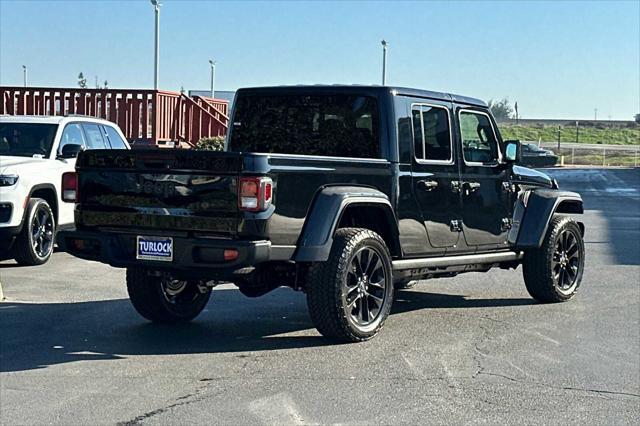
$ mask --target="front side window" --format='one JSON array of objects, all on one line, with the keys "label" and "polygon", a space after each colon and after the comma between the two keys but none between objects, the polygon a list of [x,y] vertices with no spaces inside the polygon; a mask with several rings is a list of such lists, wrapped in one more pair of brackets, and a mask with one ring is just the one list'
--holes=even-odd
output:
[{"label": "front side window", "polygon": [[83,123],[83,127],[85,131],[87,138],[87,149],[106,149],[107,147],[104,140],[101,129],[98,125],[89,123]]},{"label": "front side window", "polygon": [[498,143],[490,121],[488,116],[484,114],[467,111],[461,111],[459,117],[464,159],[466,162],[470,162],[488,164],[496,163],[499,159],[498,148]]},{"label": "front side window", "polygon": [[57,128],[57,124],[8,123],[10,122],[0,122],[0,155],[29,157],[38,156],[46,157],[49,156]]},{"label": "front side window", "polygon": [[68,144],[76,144],[81,146],[85,149],[86,145],[82,129],[80,123],[71,123],[66,126],[63,132],[59,146],[58,153],[61,153],[64,146]]},{"label": "front side window", "polygon": [[380,158],[379,118],[376,98],[367,96],[342,94],[293,94],[289,95],[244,95],[237,98],[229,144],[229,151],[293,154],[367,158]]},{"label": "front side window", "polygon": [[450,130],[448,112],[445,108],[423,105],[414,105],[412,108],[412,115],[414,134],[414,149],[416,160],[439,161],[450,161],[452,158]]},{"label": "front side window", "polygon": [[125,149],[127,148],[125,143],[117,131],[113,127],[109,126],[104,126],[105,131],[109,141],[112,149]]}]

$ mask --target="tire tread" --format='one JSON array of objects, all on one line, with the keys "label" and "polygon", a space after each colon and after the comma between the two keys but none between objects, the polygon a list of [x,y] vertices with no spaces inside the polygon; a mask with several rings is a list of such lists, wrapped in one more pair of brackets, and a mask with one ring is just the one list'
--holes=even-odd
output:
[{"label": "tire tread", "polygon": [[195,318],[205,307],[209,299],[211,292],[206,293],[205,300],[200,299],[191,311],[185,314],[178,315],[167,308],[163,300],[163,296],[155,277],[150,276],[144,268],[131,267],[126,269],[126,280],[127,288],[130,300],[133,306],[138,313],[145,318],[153,322],[162,323],[170,323],[187,322]]},{"label": "tire tread", "polygon": [[[551,259],[555,250],[555,244],[558,234],[568,227],[574,227],[577,235],[581,235],[580,227],[570,216],[554,215],[551,220],[546,234],[541,247],[527,251],[523,261],[523,274],[526,288],[531,297],[540,302],[545,303],[550,303],[567,301],[574,296],[580,284],[581,276],[575,289],[571,294],[565,295],[557,291],[553,281],[551,263]],[[582,262],[584,262],[584,249],[582,252]]]},{"label": "tire tread", "polygon": [[19,265],[32,266],[40,265],[46,263],[52,255],[50,254],[43,260],[38,257],[33,253],[33,249],[30,241],[29,234],[31,226],[32,217],[31,216],[34,209],[36,209],[38,204],[44,203],[52,217],[54,229],[54,243],[55,241],[55,234],[56,222],[52,210],[47,201],[41,198],[31,198],[27,204],[25,221],[23,224],[23,228],[15,241],[13,249],[13,257]]},{"label": "tire tread", "polygon": [[[362,334],[351,328],[341,305],[341,281],[343,272],[349,265],[349,256],[363,239],[373,239],[382,245],[386,253],[387,259],[390,259],[389,251],[383,239],[376,233],[368,229],[360,228],[341,228],[336,233],[328,262],[317,262],[311,265],[307,274],[307,304],[312,321],[320,333],[327,338],[345,342],[361,342],[369,339],[379,332],[385,321],[387,313],[383,313],[382,321],[371,333]],[[393,298],[393,286],[388,297]],[[390,302],[386,308],[390,311]]]}]

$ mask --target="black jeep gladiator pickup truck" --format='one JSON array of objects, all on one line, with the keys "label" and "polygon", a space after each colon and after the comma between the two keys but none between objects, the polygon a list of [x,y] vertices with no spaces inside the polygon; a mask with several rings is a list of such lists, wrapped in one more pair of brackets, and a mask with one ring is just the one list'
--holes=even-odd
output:
[{"label": "black jeep gladiator pickup truck", "polygon": [[213,286],[222,282],[233,282],[245,296],[256,297],[283,285],[305,292],[311,319],[323,336],[342,341],[361,341],[373,337],[383,325],[393,302],[394,289],[421,279],[453,276],[461,272],[487,271],[493,267],[515,268],[522,263],[526,288],[533,298],[544,303],[570,300],[581,283],[584,261],[583,225],[568,215],[584,212],[580,194],[560,190],[556,182],[540,172],[516,166],[520,153],[519,141],[503,141],[485,102],[467,97],[398,87],[358,86],[297,86],[238,90],[224,152],[176,150],[85,151],[78,158],[76,173],[63,176],[64,199],[75,204],[76,230],[60,233],[58,241],[72,255],[127,269],[127,287],[133,306],[144,318],[159,322],[189,321],[198,315],[207,303]]}]

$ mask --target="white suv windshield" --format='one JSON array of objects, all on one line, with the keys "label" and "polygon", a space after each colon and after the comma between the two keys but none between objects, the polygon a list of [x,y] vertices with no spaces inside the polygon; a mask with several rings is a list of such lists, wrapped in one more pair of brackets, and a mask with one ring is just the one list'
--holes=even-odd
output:
[{"label": "white suv windshield", "polygon": [[0,155],[31,157],[35,155],[41,155],[48,158],[54,140],[57,124],[12,123],[4,123],[0,122]]}]

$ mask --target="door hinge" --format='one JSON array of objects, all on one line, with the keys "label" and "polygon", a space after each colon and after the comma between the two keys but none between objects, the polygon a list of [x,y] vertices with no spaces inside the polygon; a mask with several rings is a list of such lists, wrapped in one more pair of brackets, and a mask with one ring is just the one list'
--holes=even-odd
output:
[{"label": "door hinge", "polygon": [[512,219],[510,218],[502,218],[501,222],[501,228],[503,232],[512,228]]},{"label": "door hinge", "polygon": [[462,230],[462,221],[460,220],[451,220],[450,225],[450,230],[453,232],[461,232]]}]

